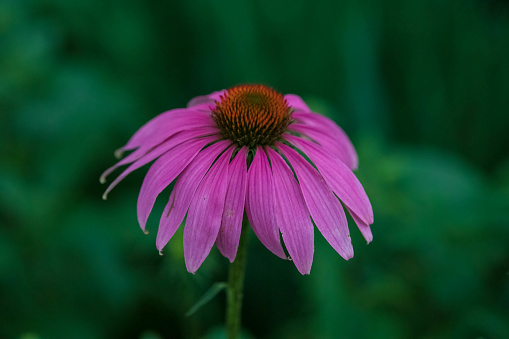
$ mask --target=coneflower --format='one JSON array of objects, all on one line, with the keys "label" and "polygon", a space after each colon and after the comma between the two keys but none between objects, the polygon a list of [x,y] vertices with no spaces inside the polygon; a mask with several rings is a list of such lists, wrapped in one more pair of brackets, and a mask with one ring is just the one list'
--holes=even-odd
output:
[{"label": "coneflower", "polygon": [[330,119],[312,112],[300,97],[290,94],[284,96],[272,89],[262,85],[244,85],[192,99],[187,108],[170,110],[155,117],[136,132],[126,145],[116,152],[119,157],[124,151],[133,150],[130,154],[102,174],[100,182],[106,182],[106,176],[120,166],[130,164],[107,188],[103,198],[124,178],[134,170],[154,160],[143,182],[138,198],[137,211],[139,223],[143,231],[157,196],[171,183],[176,182],[160,221],[156,244],[160,252],[187,216],[183,239],[185,261],[188,272],[194,273],[204,261],[215,243],[221,253],[231,261],[235,260],[241,234],[244,212],[256,236],[271,252],[282,258],[287,258],[281,242],[281,235],[288,254],[301,274],[310,274],[314,249],[314,224],[333,248],[345,259],[353,258],[353,249],[343,205],[349,212],[368,243],[372,240],[370,226],[373,222],[372,207],[362,186],[352,171],[358,164],[356,152],[345,132]]}]

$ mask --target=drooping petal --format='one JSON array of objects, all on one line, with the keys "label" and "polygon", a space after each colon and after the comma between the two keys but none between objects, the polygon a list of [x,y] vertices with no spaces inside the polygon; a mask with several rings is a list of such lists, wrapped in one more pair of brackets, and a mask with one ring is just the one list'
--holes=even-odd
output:
[{"label": "drooping petal", "polygon": [[[164,146],[167,144],[163,142],[152,146],[145,145],[135,150],[127,156],[119,161],[114,165],[103,172],[100,178],[101,183],[106,183],[106,177],[119,167],[134,162],[160,146]],[[186,134],[193,134],[188,138],[203,136],[213,134],[218,132],[219,130],[217,126],[211,125],[206,126],[199,126],[192,129],[184,129],[183,132],[189,132]],[[169,136],[164,140],[168,141],[173,138],[173,137],[182,133],[181,131],[177,131]],[[123,149],[118,150],[119,153],[123,152]]]},{"label": "drooping petal", "polygon": [[161,114],[152,119],[139,129],[131,138],[126,145],[121,148],[121,150],[130,150],[138,147],[142,147],[148,150],[162,142],[174,134],[184,130],[188,130],[193,128],[209,126],[215,126],[215,125],[210,115],[204,113],[193,109],[176,109]]},{"label": "drooping petal", "polygon": [[312,265],[314,248],[314,240],[313,225],[301,191],[292,171],[278,153],[267,147],[267,153],[271,161],[273,176],[276,220],[281,232],[286,247],[297,268],[301,274],[309,274]]},{"label": "drooping petal", "polygon": [[[220,131],[215,127],[201,127],[198,128],[178,133],[160,145],[151,150],[141,157],[120,174],[109,186],[102,197],[105,199],[108,193],[122,180],[129,174],[135,170],[152,161],[177,145],[192,139],[195,138],[208,135],[212,135]],[[124,160],[129,159],[129,156],[108,169],[101,176],[100,181],[104,183],[108,175],[118,167],[124,164]],[[135,154],[139,149],[130,154]]]},{"label": "drooping petal", "polygon": [[364,222],[369,225],[373,223],[373,213],[370,201],[366,194],[364,189],[361,184],[353,173],[342,161],[327,153],[325,149],[312,142],[289,134],[285,134],[284,138],[294,145],[307,155],[311,161],[315,164],[318,170],[324,178],[327,183],[342,202],[360,218]]},{"label": "drooping petal", "polygon": [[181,224],[188,210],[192,198],[197,188],[205,175],[219,155],[230,145],[230,142],[224,140],[216,143],[202,150],[184,170],[177,179],[174,187],[170,195],[169,201],[165,208],[161,217],[158,231],[156,239],[156,246],[159,251],[166,245]]},{"label": "drooping petal", "polygon": [[236,255],[242,228],[242,222],[244,210],[247,182],[247,159],[246,159],[248,148],[243,146],[228,167],[229,180],[228,185],[220,230],[216,241],[216,245],[221,253],[233,263]]},{"label": "drooping petal", "polygon": [[225,94],[227,90],[222,90],[220,91],[216,91],[210,94],[202,96],[199,96],[195,97],[188,102],[187,107],[191,107],[196,108],[193,106],[204,105],[211,105],[215,106],[215,101],[219,101],[221,96]]},{"label": "drooping petal", "polygon": [[291,108],[296,111],[301,111],[310,112],[310,110],[306,103],[297,95],[293,94],[285,94],[284,97],[288,103]]},{"label": "drooping petal", "polygon": [[184,255],[187,269],[190,273],[194,273],[201,265],[209,253],[217,237],[220,228],[224,205],[228,181],[228,164],[234,148],[230,147],[219,158],[212,166],[201,182],[192,199],[190,205],[186,224],[184,230],[183,242],[184,244]]},{"label": "drooping petal", "polygon": [[146,222],[156,199],[160,192],[170,184],[184,169],[194,158],[203,147],[209,143],[214,141],[217,137],[207,137],[192,140],[179,145],[173,148],[160,157],[150,168],[145,177],[138,197],[137,209],[138,215],[138,220],[142,230],[145,230]]},{"label": "drooping petal", "polygon": [[347,208],[354,221],[357,225],[363,236],[367,242],[368,244],[373,240],[373,236],[371,230],[370,225],[369,225],[363,221],[354,213],[349,209]]},{"label": "drooping petal", "polygon": [[317,227],[328,242],[343,258],[347,260],[353,257],[353,248],[349,232],[345,213],[341,204],[321,175],[299,154],[291,148],[281,143],[276,143],[278,148],[288,160],[295,172],[299,181],[303,196],[309,211]]},{"label": "drooping petal", "polygon": [[276,255],[282,258],[286,258],[285,254],[281,245],[278,225],[276,223],[274,208],[274,194],[273,179],[269,163],[266,155],[262,147],[258,145],[255,156],[248,171],[248,185],[246,197],[246,213],[253,230],[261,242],[272,252]]},{"label": "drooping petal", "polygon": [[[326,134],[331,137],[341,152],[344,159],[343,161],[353,170],[357,169],[358,165],[358,157],[355,149],[351,141],[345,132],[335,122],[328,118],[319,114],[302,112],[296,112],[292,115],[295,120],[294,124],[306,126],[312,128],[311,134],[316,136],[314,129],[319,129],[321,134]],[[314,138],[310,134],[310,138]]]},{"label": "drooping petal", "polygon": [[332,137],[320,129],[300,124],[292,123],[288,128],[292,131],[297,132],[310,138],[317,142],[331,153],[335,155],[351,169],[356,169],[358,166],[358,162],[357,155],[354,149],[352,153],[353,147],[349,141],[345,142],[343,139]]},{"label": "drooping petal", "polygon": [[119,161],[115,164],[103,172],[100,177],[100,181],[102,184],[106,183],[107,176],[108,176],[118,168],[124,165],[126,165],[136,161],[136,160],[141,158],[146,154],[148,150],[144,148],[138,148],[127,156]]}]

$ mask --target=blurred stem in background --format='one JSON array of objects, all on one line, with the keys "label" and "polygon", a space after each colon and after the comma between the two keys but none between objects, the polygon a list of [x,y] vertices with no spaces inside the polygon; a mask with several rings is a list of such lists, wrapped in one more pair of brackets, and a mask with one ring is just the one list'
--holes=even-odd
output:
[{"label": "blurred stem in background", "polygon": [[241,317],[243,293],[243,288],[245,273],[245,268],[247,249],[247,242],[248,224],[247,217],[244,216],[240,240],[236,258],[230,266],[227,293],[226,325],[227,335],[228,339],[234,339],[239,337],[241,326]]}]

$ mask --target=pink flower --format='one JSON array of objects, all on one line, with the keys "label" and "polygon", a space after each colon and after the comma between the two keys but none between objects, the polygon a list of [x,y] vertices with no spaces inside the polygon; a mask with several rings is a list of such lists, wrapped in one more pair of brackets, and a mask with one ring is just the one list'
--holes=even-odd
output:
[{"label": "pink flower", "polygon": [[358,168],[356,151],[344,131],[330,119],[312,112],[300,97],[290,94],[284,96],[263,85],[245,85],[194,98],[189,103],[187,108],[170,110],[155,117],[136,132],[126,145],[116,152],[120,156],[124,151],[133,150],[130,154],[102,174],[101,182],[119,166],[130,164],[107,188],[103,198],[124,178],[134,170],[156,159],[145,177],[138,198],[137,211],[139,223],[143,231],[157,196],[171,183],[176,182],[160,221],[156,245],[161,252],[187,215],[183,240],[186,268],[193,274],[201,265],[215,243],[221,253],[232,262],[235,258],[241,232],[244,210],[254,232],[262,243],[277,256],[287,259],[280,240],[280,232],[287,250],[300,273],[309,275],[312,264],[314,248],[314,224],[333,248],[346,260],[354,256],[343,204],[348,210],[368,243],[373,239],[370,226],[373,222],[372,207],[362,186],[351,170]]}]

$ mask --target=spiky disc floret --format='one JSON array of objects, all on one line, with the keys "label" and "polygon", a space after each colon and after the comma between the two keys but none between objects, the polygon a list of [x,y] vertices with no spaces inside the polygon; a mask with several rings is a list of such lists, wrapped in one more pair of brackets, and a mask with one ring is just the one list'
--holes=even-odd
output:
[{"label": "spiky disc floret", "polygon": [[261,85],[243,85],[228,89],[226,93],[222,96],[220,101],[216,102],[216,106],[212,111],[212,117],[225,138],[233,141],[239,146],[248,146],[252,148],[258,145],[271,145],[280,138],[291,122],[291,110],[283,95],[268,87]]}]

